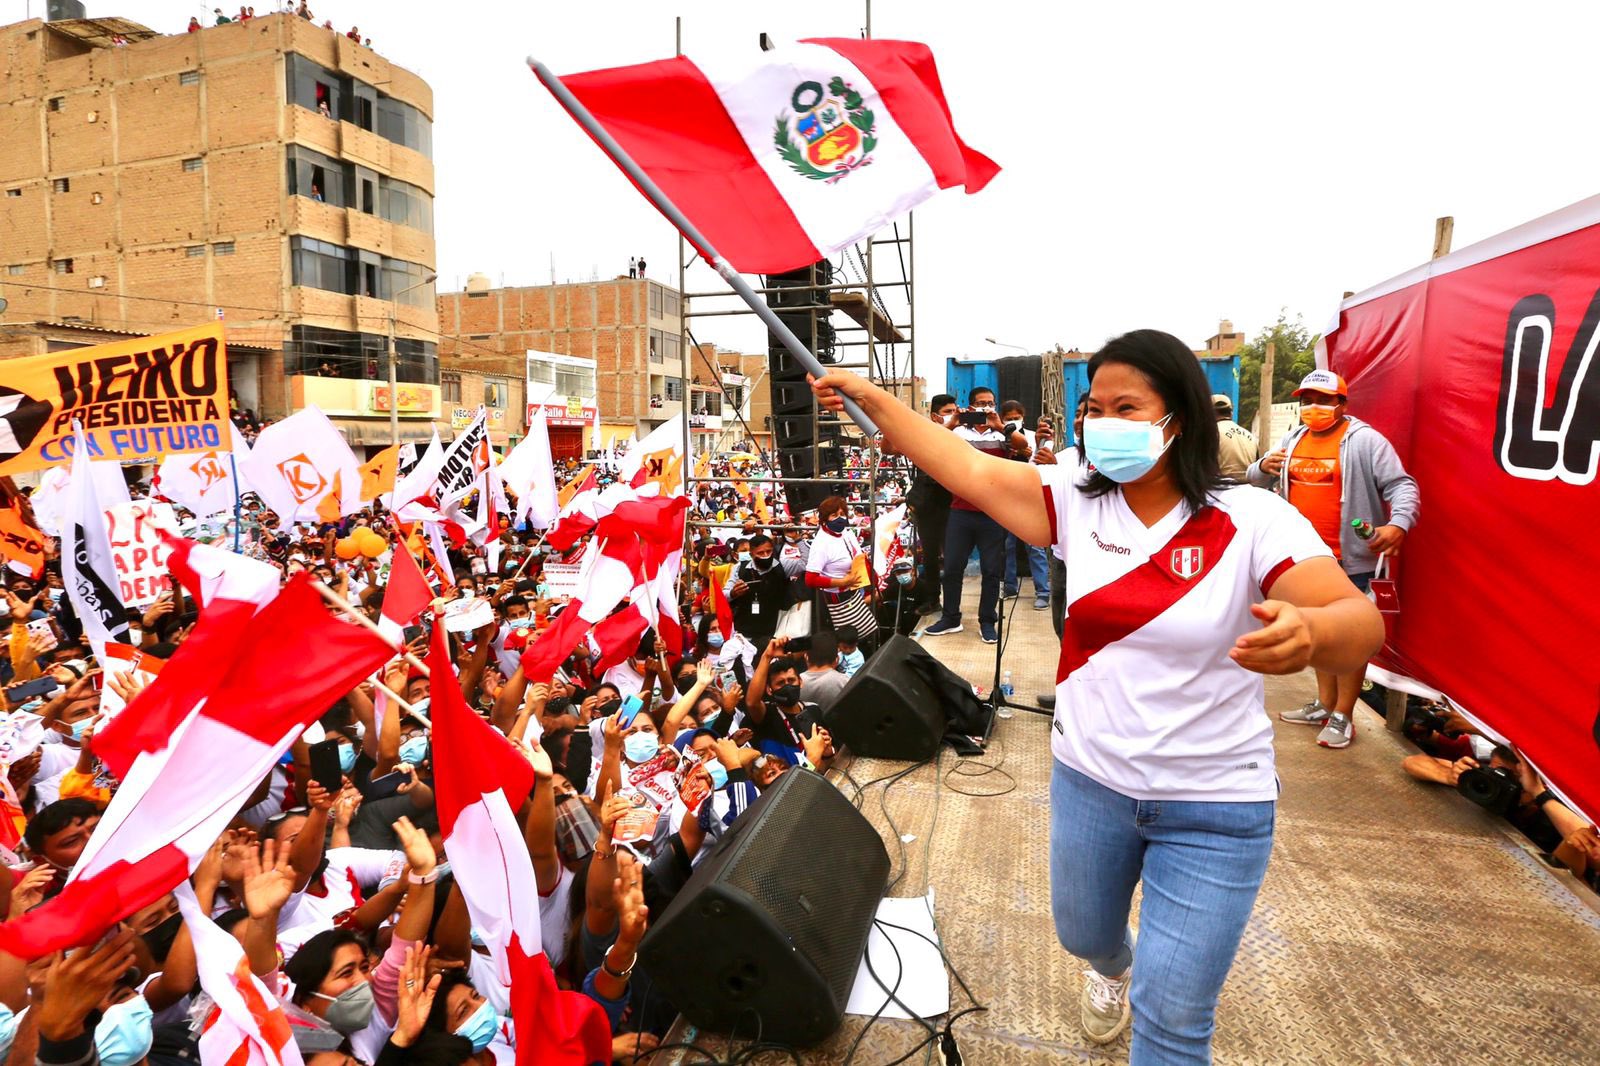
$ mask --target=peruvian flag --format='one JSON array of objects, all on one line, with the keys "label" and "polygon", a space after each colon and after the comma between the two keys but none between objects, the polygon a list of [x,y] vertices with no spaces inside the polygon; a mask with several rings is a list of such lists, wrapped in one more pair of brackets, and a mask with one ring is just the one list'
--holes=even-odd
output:
[{"label": "peruvian flag", "polygon": [[517,517],[526,515],[531,528],[547,529],[557,518],[560,509],[546,416],[541,404],[529,427],[527,435],[496,467],[500,478],[518,497]]},{"label": "peruvian flag", "polygon": [[891,40],[813,39],[754,54],[734,53],[697,63],[685,57],[566,76],[560,79],[736,270],[747,273],[777,273],[806,266],[868,236],[944,188],[961,187],[975,194],[1000,171],[994,162],[963,144],[954,127],[931,51],[923,44]]},{"label": "peruvian flag", "polygon": [[173,890],[181,913],[191,936],[200,986],[214,1003],[202,1023],[199,1047],[201,1063],[225,1066],[299,1066],[303,1060],[279,1000],[252,971],[241,944],[203,913],[190,885],[186,881]]},{"label": "peruvian flag", "polygon": [[[120,714],[113,724],[138,723],[115,757],[127,771],[61,893],[41,907],[0,925],[0,950],[28,959],[91,941],[116,922],[156,900],[187,878],[283,752],[328,706],[390,657],[391,649],[376,634],[331,615],[306,574],[298,576],[258,613],[237,605],[231,609],[205,608],[193,634],[136,701],[135,713]],[[234,626],[241,615],[255,632],[273,634],[271,642],[242,640]],[[216,640],[211,632],[221,615],[227,640]]]},{"label": "peruvian flag", "polygon": [[536,878],[523,833],[514,814],[528,798],[534,784],[534,769],[499,732],[468,708],[459,691],[443,627],[435,625],[429,665],[436,683],[431,710],[434,727],[434,786],[439,820],[456,885],[462,894],[474,929],[480,931],[501,982],[509,990],[518,1066],[585,1066],[612,1061],[610,1025],[598,1004],[580,993],[558,991],[550,964],[543,951]]},{"label": "peruvian flag", "polygon": [[411,624],[433,599],[433,593],[403,537],[397,537],[391,555],[390,571],[378,622],[379,630],[397,643],[405,627]]}]

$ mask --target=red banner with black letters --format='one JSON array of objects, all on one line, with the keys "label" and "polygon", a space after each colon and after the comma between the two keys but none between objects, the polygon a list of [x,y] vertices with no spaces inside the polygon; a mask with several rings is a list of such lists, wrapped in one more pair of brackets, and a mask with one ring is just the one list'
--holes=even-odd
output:
[{"label": "red banner with black letters", "polygon": [[1397,569],[1403,610],[1379,664],[1436,688],[1525,753],[1550,783],[1594,819],[1600,811],[1600,477],[1600,196],[1453,253],[1343,301],[1337,326],[1324,338],[1328,362],[1350,385],[1350,411],[1385,433],[1420,486],[1422,515],[1405,542]]}]

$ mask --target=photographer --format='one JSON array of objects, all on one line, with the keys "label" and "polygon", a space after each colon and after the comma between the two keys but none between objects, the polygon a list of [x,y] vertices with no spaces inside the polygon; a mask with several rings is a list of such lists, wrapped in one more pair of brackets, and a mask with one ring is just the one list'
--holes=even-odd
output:
[{"label": "photographer", "polygon": [[1505,818],[1546,854],[1554,853],[1566,835],[1556,824],[1552,811],[1573,818],[1572,831],[1582,827],[1576,816],[1548,791],[1532,768],[1509,745],[1494,745],[1485,766],[1472,756],[1463,756],[1452,763],[1428,756],[1414,756],[1402,762],[1406,771],[1419,780],[1450,785],[1487,811]]},{"label": "photographer", "polygon": [[[1034,610],[1050,610],[1051,586],[1049,568],[1050,554],[1044,547],[1026,544],[1017,539],[1014,534],[1006,533],[1003,599],[1015,598],[1019,593],[1019,555],[1024,556],[1034,590]],[[1013,448],[1012,457],[1019,461],[1031,461],[1041,446],[1034,431],[1026,429],[1025,409],[1019,401],[1007,400],[1002,403],[1000,411],[1004,423],[1003,430],[1009,439],[1020,433],[1024,440],[1024,449]],[[1041,419],[1040,425],[1048,429],[1048,424]]]},{"label": "photographer", "polygon": [[[943,606],[940,618],[924,630],[925,635],[938,636],[961,631],[961,591],[967,561],[976,548],[979,555],[981,579],[979,609],[980,639],[991,644],[998,642],[997,620],[1006,530],[975,503],[953,494],[946,532],[943,571]],[[969,406],[958,414],[955,435],[983,453],[1000,459],[1025,452],[1029,446],[1021,431],[1007,434],[996,405],[993,390],[980,385],[969,392]]]},{"label": "photographer", "polygon": [[[940,594],[944,544],[952,497],[949,491],[918,467],[905,500],[914,516],[914,523],[922,548],[923,571],[918,602],[921,613],[930,613],[940,610]],[[938,393],[930,402],[930,419],[948,430],[954,428],[959,409],[955,396]],[[884,454],[895,454],[890,444],[885,441]],[[913,611],[910,616],[915,619],[917,612]]]}]

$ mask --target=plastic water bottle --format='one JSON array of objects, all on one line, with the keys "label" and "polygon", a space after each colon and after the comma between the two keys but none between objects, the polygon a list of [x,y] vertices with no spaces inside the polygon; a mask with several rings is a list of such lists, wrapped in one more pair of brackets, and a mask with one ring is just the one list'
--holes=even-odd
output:
[{"label": "plastic water bottle", "polygon": [[1365,519],[1358,518],[1351,521],[1351,525],[1358,537],[1364,540],[1369,540],[1375,534],[1375,529],[1369,521]]},{"label": "plastic water bottle", "polygon": [[1004,698],[1009,699],[1014,696],[1014,689],[1011,671],[1007,670],[1003,674],[1002,681],[1000,687],[1000,693]]}]

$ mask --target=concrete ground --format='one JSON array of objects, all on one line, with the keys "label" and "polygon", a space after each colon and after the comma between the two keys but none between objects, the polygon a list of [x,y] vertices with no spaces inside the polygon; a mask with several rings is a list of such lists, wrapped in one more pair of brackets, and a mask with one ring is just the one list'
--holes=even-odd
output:
[{"label": "concrete ground", "polygon": [[[1409,748],[1365,707],[1359,707],[1357,741],[1341,753],[1319,748],[1312,729],[1278,723],[1275,714],[1308,699],[1314,688],[1310,674],[1267,680],[1267,703],[1278,729],[1278,768],[1283,783],[1272,862],[1220,1004],[1213,1052],[1218,1063],[1578,1064],[1600,1062],[1600,915],[1595,898],[1566,873],[1552,871],[1518,838],[1450,790],[1413,783],[1397,767]],[[902,877],[893,894],[913,897],[931,889],[948,956],[987,1011],[962,1017],[953,1028],[969,1066],[1127,1061],[1126,1037],[1103,1049],[1087,1043],[1077,1023],[1082,964],[1058,947],[1050,919],[1047,859],[1049,754],[1047,716],[1018,711],[998,723],[987,755],[960,761],[948,751],[893,786],[884,802],[881,784],[869,788],[861,807],[882,835]],[[1021,703],[1052,687],[1058,646],[1046,612],[1034,612],[1026,578],[1003,654]],[[911,1052],[927,1033],[913,1021],[878,1021],[847,1056],[866,1019],[848,1017],[836,1036],[803,1054],[805,1063],[888,1064]],[[945,663],[987,691],[994,673],[994,649],[976,638],[976,580],[968,581],[965,633],[922,640]],[[845,764],[854,781],[864,783],[899,768],[878,759]],[[681,1023],[673,1038],[692,1037],[715,1049],[722,1043]],[[703,1058],[662,1054],[652,1061],[695,1063]],[[952,1000],[958,1010],[968,1001],[952,980]],[[907,1062],[943,1061],[919,1050]],[[756,1062],[793,1061],[769,1054]]]}]

